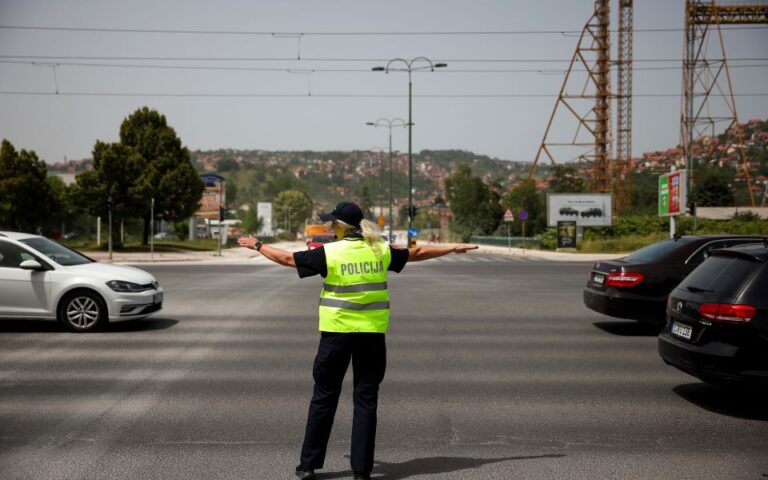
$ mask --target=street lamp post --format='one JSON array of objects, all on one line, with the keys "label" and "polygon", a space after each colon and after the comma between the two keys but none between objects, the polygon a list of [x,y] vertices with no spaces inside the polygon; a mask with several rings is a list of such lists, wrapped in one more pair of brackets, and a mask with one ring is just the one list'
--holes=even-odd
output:
[{"label": "street lamp post", "polygon": [[[413,225],[413,204],[412,197],[413,193],[412,180],[412,128],[413,124],[412,117],[412,72],[422,70],[434,71],[435,68],[442,68],[447,67],[447,63],[434,63],[429,59],[425,57],[417,57],[410,60],[400,58],[396,58],[389,61],[386,66],[381,66],[372,68],[373,71],[383,71],[388,74],[391,71],[397,71],[408,72],[408,235],[408,247],[411,247],[411,233]],[[393,68],[392,64],[402,64],[406,66],[399,68]],[[426,64],[422,66],[415,66],[417,62]]]},{"label": "street lamp post", "polygon": [[394,227],[393,220],[393,191],[392,178],[393,174],[392,159],[393,155],[392,146],[392,127],[402,127],[404,128],[409,125],[401,118],[388,119],[384,118],[380,118],[374,122],[366,122],[366,125],[376,127],[388,127],[389,149],[389,157],[388,161],[389,177],[389,210],[388,208],[390,232],[389,233],[389,243],[392,244],[392,236]]}]

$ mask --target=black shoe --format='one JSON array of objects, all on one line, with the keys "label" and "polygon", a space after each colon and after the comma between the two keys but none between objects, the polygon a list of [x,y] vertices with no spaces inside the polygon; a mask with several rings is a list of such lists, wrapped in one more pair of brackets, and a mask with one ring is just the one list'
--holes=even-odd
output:
[{"label": "black shoe", "polygon": [[304,470],[300,467],[302,466],[297,466],[295,472],[296,476],[301,480],[316,480],[316,476],[314,470],[312,469]]},{"label": "black shoe", "polygon": [[353,479],[356,480],[371,480],[371,478],[370,473],[358,472],[353,472]]}]

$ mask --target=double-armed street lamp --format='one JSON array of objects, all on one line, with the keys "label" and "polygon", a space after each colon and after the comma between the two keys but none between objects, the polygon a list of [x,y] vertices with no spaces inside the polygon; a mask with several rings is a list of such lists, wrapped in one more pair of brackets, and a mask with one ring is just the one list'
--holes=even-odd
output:
[{"label": "double-armed street lamp", "polygon": [[394,229],[393,218],[393,192],[392,177],[393,173],[392,160],[393,155],[392,146],[392,127],[402,127],[404,128],[409,125],[403,120],[399,118],[390,119],[380,118],[374,122],[366,122],[366,125],[376,127],[387,127],[389,131],[389,159],[388,163],[389,175],[389,207],[388,211],[389,215],[389,243],[392,243],[392,234]]},{"label": "double-armed street lamp", "polygon": [[[429,59],[425,57],[417,57],[410,60],[400,58],[396,58],[389,61],[386,66],[380,66],[372,68],[373,71],[382,71],[386,73],[392,71],[408,73],[408,180],[408,247],[411,247],[411,234],[413,226],[413,204],[412,197],[413,193],[412,180],[412,128],[413,124],[412,115],[412,72],[417,71],[434,71],[435,68],[442,68],[447,67],[447,63],[434,63]],[[392,66],[402,64],[402,67]]]}]

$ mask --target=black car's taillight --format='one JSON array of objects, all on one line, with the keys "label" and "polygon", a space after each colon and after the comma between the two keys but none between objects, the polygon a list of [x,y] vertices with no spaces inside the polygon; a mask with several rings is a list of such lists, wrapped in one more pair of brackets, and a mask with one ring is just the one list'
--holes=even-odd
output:
[{"label": "black car's taillight", "polygon": [[754,306],[747,305],[721,304],[705,303],[700,305],[698,311],[701,316],[711,321],[736,324],[742,324],[750,322],[755,315],[757,310]]},{"label": "black car's taillight", "polygon": [[609,274],[606,280],[606,285],[615,287],[626,288],[635,286],[644,280],[644,276],[640,273],[630,272],[615,272]]}]

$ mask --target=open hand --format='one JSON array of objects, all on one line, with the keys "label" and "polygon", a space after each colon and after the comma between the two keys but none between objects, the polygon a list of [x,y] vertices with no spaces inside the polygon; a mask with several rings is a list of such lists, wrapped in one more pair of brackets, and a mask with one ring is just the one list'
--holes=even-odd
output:
[{"label": "open hand", "polygon": [[453,253],[466,253],[470,250],[474,250],[480,248],[476,245],[457,245],[453,247]]},{"label": "open hand", "polygon": [[252,236],[247,236],[249,237],[241,237],[238,239],[238,243],[241,247],[245,247],[251,249],[255,249],[255,246],[258,241],[258,239]]}]

